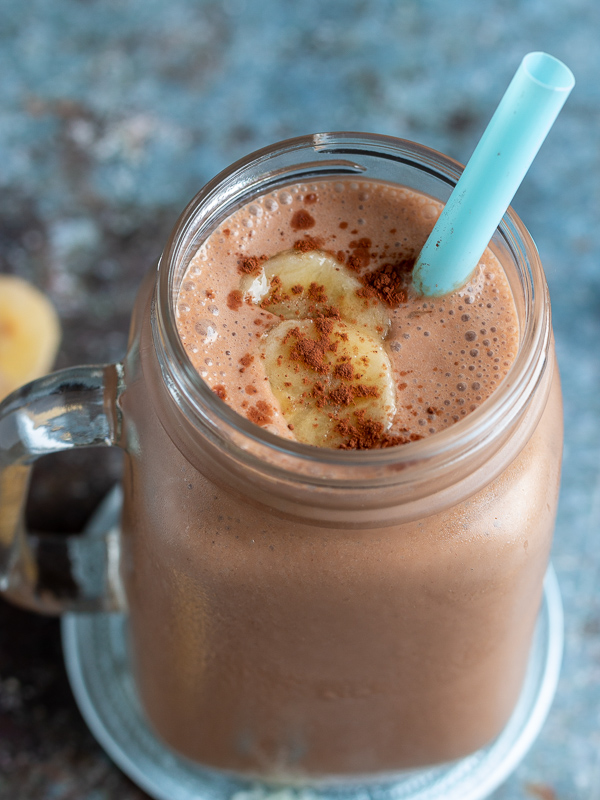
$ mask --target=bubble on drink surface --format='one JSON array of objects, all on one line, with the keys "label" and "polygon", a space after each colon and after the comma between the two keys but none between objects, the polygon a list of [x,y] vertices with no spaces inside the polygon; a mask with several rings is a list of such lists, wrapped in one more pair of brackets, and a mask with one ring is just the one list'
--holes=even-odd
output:
[{"label": "bubble on drink surface", "polygon": [[399,352],[401,350],[402,346],[399,342],[395,341],[394,341],[390,343],[390,349],[395,352]]},{"label": "bubble on drink surface", "polygon": [[190,306],[186,303],[179,303],[177,308],[178,308],[179,313],[187,314],[190,310]]},{"label": "bubble on drink surface", "polygon": [[283,204],[284,205],[289,205],[293,202],[293,198],[290,192],[285,191],[281,191],[279,195],[279,202]]},{"label": "bubble on drink surface", "polygon": [[196,287],[196,286],[195,282],[191,281],[185,281],[182,285],[182,290],[186,292],[193,292]]},{"label": "bubble on drink surface", "polygon": [[253,216],[258,218],[262,217],[263,213],[263,209],[260,205],[256,204],[251,204],[248,208],[248,212]]},{"label": "bubble on drink surface", "polygon": [[217,316],[219,315],[219,309],[216,305],[212,305],[207,307],[209,308],[207,309],[212,315]]},{"label": "bubble on drink surface", "polygon": [[194,324],[194,331],[202,337],[205,344],[214,343],[217,339],[217,333],[216,326],[211,322],[207,320],[201,319]]},{"label": "bubble on drink surface", "polygon": [[431,203],[424,204],[422,211],[422,215],[424,219],[429,220],[437,219],[440,214],[440,209]]},{"label": "bubble on drink surface", "polygon": [[267,198],[264,203],[264,205],[267,211],[273,213],[278,210],[279,206],[277,202],[274,198]]}]

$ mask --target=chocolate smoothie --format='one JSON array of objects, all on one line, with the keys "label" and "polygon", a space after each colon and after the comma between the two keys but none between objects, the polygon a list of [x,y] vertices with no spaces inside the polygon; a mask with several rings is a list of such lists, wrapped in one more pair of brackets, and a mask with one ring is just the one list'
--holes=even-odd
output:
[{"label": "chocolate smoothie", "polygon": [[[486,252],[476,274],[463,290],[436,301],[413,296],[409,288],[412,265],[442,208],[431,198],[384,183],[339,181],[292,186],[259,198],[225,221],[195,255],[182,282],[177,309],[179,333],[194,367],[213,389],[232,409],[281,436],[323,446],[388,446],[428,436],[460,420],[486,400],[507,373],[518,349],[518,323],[510,288],[500,264],[490,251]],[[265,343],[275,339],[276,357],[290,359],[281,339],[295,330],[299,319],[341,319],[344,331],[350,319],[353,329],[364,332],[369,345],[376,340],[390,366],[390,397],[379,441],[361,443],[354,410],[360,397],[350,398],[339,390],[353,381],[332,381],[342,364],[352,362],[354,376],[365,372],[361,342],[355,354],[348,355],[335,331],[329,337],[336,349],[328,370],[300,356],[282,379],[285,386],[300,372],[305,389],[292,403],[272,392],[276,379],[265,355]],[[305,430],[299,438],[290,405],[307,404],[318,399],[325,413],[334,414],[339,427],[348,420],[354,434],[325,435],[317,415],[310,417],[316,435]],[[381,402],[386,377],[372,382],[380,394],[367,400],[364,419],[370,419],[371,408]],[[268,265],[282,250],[289,263]],[[300,333],[300,344],[320,338]],[[286,266],[290,276],[287,294],[284,285]],[[286,310],[290,323],[279,327]],[[265,277],[265,260],[272,282]],[[365,382],[352,384],[365,389]],[[315,387],[323,387],[318,398]]]},{"label": "chocolate smoothie", "polygon": [[[136,304],[122,406],[128,424],[123,527],[123,574],[128,598],[136,679],[143,706],[154,729],[173,749],[203,764],[272,779],[297,780],[375,775],[450,761],[486,745],[503,729],[519,696],[541,599],[556,510],[562,436],[561,395],[546,315],[528,368],[511,369],[526,345],[524,301],[513,298],[516,282],[508,273],[510,254],[487,251],[470,283],[457,294],[433,301],[409,294],[409,266],[439,214],[440,203],[423,194],[381,182],[330,179],[280,186],[251,200],[217,225],[191,252],[175,293],[165,289],[162,302],[171,303],[185,353],[210,390],[179,374],[176,357],[159,355],[164,329],[149,278]],[[339,275],[309,280],[314,262],[293,262],[296,255],[315,256]],[[289,267],[276,260],[281,252],[302,270],[303,281],[289,283]],[[287,294],[292,315],[282,320]],[[377,146],[397,152],[387,139]]]}]

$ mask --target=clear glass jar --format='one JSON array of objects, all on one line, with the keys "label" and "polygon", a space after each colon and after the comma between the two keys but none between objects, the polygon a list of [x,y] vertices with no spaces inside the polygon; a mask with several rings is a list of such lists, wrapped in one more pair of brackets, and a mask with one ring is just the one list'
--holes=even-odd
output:
[{"label": "clear glass jar", "polygon": [[[148,274],[135,305],[129,348],[124,364],[78,379],[66,377],[5,402],[0,429],[14,432],[19,415],[47,412],[50,396],[87,391],[92,398],[95,439],[78,444],[112,444],[125,448],[124,503],[119,557],[107,557],[106,581],[94,593],[83,588],[70,607],[118,607],[126,594],[136,681],[148,719],[161,738],[185,756],[208,765],[269,778],[375,775],[453,760],[481,748],[502,730],[518,698],[540,605],[557,504],[562,441],[561,395],[552,342],[548,294],[535,245],[517,216],[509,210],[491,243],[513,290],[520,323],[520,349],[511,370],[489,400],[457,424],[429,438],[385,450],[350,452],[315,448],[283,440],[248,422],[222,403],[192,368],[176,332],[174,305],[185,269],[197,247],[230,213],[257,195],[294,182],[353,175],[396,183],[445,201],[462,169],[455,162],[418,144],[376,135],[339,133],[302,137],[264,149],[233,165],[203,188],[178,220],[155,272]],[[9,581],[5,590],[30,606],[44,604],[24,580]],[[46,449],[58,449],[57,417],[64,432],[76,426],[74,409],[51,414],[55,426]],[[33,440],[19,434],[24,455],[8,466],[13,482],[33,451]],[[22,565],[32,556],[21,531]]]}]

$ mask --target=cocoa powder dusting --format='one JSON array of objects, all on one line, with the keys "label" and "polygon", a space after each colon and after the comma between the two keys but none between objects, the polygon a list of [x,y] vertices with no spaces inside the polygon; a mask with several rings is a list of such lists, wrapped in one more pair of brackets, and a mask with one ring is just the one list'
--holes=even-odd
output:
[{"label": "cocoa powder dusting", "polygon": [[339,447],[339,449],[348,450],[356,450],[371,449],[376,447],[384,432],[382,423],[365,417],[365,411],[362,409],[354,413],[354,425],[349,418],[339,421],[336,426],[336,430],[345,440]]},{"label": "cocoa powder dusting", "polygon": [[222,400],[225,401],[227,397],[226,386],[219,384],[212,387],[212,391]]},{"label": "cocoa powder dusting", "polygon": [[329,301],[325,291],[325,287],[316,283],[317,282],[312,282],[309,287],[307,292],[309,299],[316,303],[321,303],[325,304]]},{"label": "cocoa powder dusting", "polygon": [[380,396],[380,391],[378,387],[373,385],[359,384],[353,387],[355,396],[364,398],[367,397],[371,397],[376,398]]},{"label": "cocoa powder dusting", "polygon": [[315,223],[314,217],[305,209],[300,209],[295,212],[290,221],[290,225],[293,230],[305,230],[314,227]]},{"label": "cocoa powder dusting", "polygon": [[347,381],[351,381],[354,376],[354,369],[353,365],[349,362],[341,362],[343,363],[336,364],[333,371],[334,375],[341,380]]},{"label": "cocoa powder dusting", "polygon": [[355,396],[354,387],[350,385],[340,385],[328,393],[326,402],[331,405],[336,406],[349,406],[353,401]]},{"label": "cocoa powder dusting", "polygon": [[258,425],[263,426],[272,423],[272,408],[268,403],[263,400],[258,400],[256,404],[248,409],[247,414],[247,418],[252,422]]},{"label": "cocoa powder dusting", "polygon": [[327,398],[330,404],[336,406],[346,406],[352,404],[356,398],[361,398],[370,397],[377,398],[380,394],[379,389],[375,386],[371,386],[363,384],[354,385],[352,384],[348,385],[344,384],[329,392]]},{"label": "cocoa powder dusting", "polygon": [[247,353],[239,359],[239,363],[243,364],[239,369],[239,373],[244,373],[246,369],[254,360],[254,356],[248,353]]},{"label": "cocoa powder dusting", "polygon": [[365,409],[360,409],[353,413],[354,423],[348,418],[339,421],[336,426],[336,430],[345,440],[338,449],[347,450],[381,449],[401,445],[424,438],[418,434],[394,435],[386,433],[381,422],[366,417]]},{"label": "cocoa powder dusting", "polygon": [[[284,343],[294,340],[289,353],[290,361],[301,362],[327,381],[315,380],[311,385],[311,381],[305,378],[304,382],[309,388],[305,397],[310,397],[318,408],[340,409],[349,407],[358,399],[371,397],[376,398],[380,396],[380,390],[377,386],[358,383],[360,376],[356,375],[353,364],[345,357],[332,367],[327,361],[326,354],[337,350],[339,342],[333,340],[334,320],[325,317],[319,317],[313,322],[317,335],[316,340],[305,334],[297,327],[290,330],[284,339]],[[345,449],[365,449],[369,447],[380,447],[403,443],[408,440],[402,437],[391,437],[385,434],[382,423],[365,418],[364,410],[359,410],[354,413],[354,423],[350,419],[338,420],[335,429],[344,440],[341,446]],[[333,385],[328,383],[332,379],[340,382]]]},{"label": "cocoa powder dusting", "polygon": [[333,330],[334,324],[333,320],[339,318],[339,312],[336,308],[327,309],[332,312],[327,318],[323,317],[317,317],[314,322],[315,327],[320,337],[324,340],[326,340],[328,345],[332,343],[329,338]]},{"label": "cocoa powder dusting", "polygon": [[364,297],[375,296],[392,308],[396,307],[407,300],[407,289],[416,258],[407,258],[394,263],[388,263],[361,277],[365,289],[358,290],[357,294]]},{"label": "cocoa powder dusting", "polygon": [[232,310],[237,311],[243,304],[243,296],[241,290],[232,290],[227,297],[227,306]]},{"label": "cocoa powder dusting", "polygon": [[267,256],[241,256],[238,261],[238,270],[241,274],[248,275],[257,274],[260,270],[261,265],[267,260]]},{"label": "cocoa powder dusting", "polygon": [[440,416],[444,413],[442,409],[438,409],[432,406],[429,406],[426,410],[427,414],[433,415],[436,416]]},{"label": "cocoa powder dusting", "polygon": [[353,240],[348,244],[352,252],[347,261],[347,266],[351,269],[358,272],[365,268],[370,264],[371,258],[371,254],[370,250],[372,243],[368,237],[364,237],[357,240]]},{"label": "cocoa powder dusting", "polygon": [[307,234],[303,239],[297,240],[293,243],[293,248],[298,251],[304,253],[319,249],[321,249],[323,245],[323,240],[319,238],[313,237]]},{"label": "cocoa powder dusting", "polygon": [[271,280],[269,295],[260,303],[261,308],[267,309],[270,305],[287,303],[290,299],[290,296],[282,290],[282,279],[276,275]]},{"label": "cocoa powder dusting", "polygon": [[317,341],[303,333],[296,327],[291,330],[288,335],[297,339],[291,348],[289,356],[292,362],[300,362],[307,366],[318,374],[326,374],[331,370],[329,365],[324,359],[324,355],[330,343],[321,335]]}]

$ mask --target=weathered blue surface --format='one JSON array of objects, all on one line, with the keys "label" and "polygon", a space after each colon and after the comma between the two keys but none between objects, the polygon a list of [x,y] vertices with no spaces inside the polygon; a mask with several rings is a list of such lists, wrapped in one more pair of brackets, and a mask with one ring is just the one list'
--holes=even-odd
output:
[{"label": "weathered blue surface", "polygon": [[[567,648],[558,697],[542,736],[516,774],[494,795],[497,800],[600,798],[600,548],[596,543],[600,518],[600,145],[600,5],[592,0],[342,0],[290,2],[283,0],[28,0],[0,0],[0,269],[28,276],[46,289],[57,304],[68,334],[58,364],[118,358],[124,350],[128,315],[140,276],[158,254],[175,217],[200,186],[228,163],[256,148],[292,135],[334,129],[375,131],[415,139],[465,162],[524,53],[544,49],[567,62],[579,82],[513,203],[538,243],[551,286],[557,345],[564,382],[567,427],[563,488],[554,558],[566,606]],[[114,770],[79,726],[58,665],[31,671],[26,634],[20,650],[0,636],[0,798],[14,800],[138,798],[143,796]],[[5,609],[7,627],[31,625],[31,636],[52,637],[55,630]],[[44,693],[53,680],[63,690],[64,704],[51,703]]]}]

